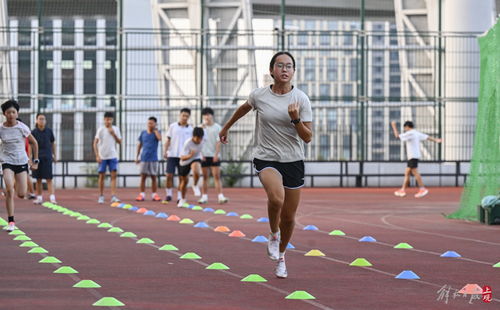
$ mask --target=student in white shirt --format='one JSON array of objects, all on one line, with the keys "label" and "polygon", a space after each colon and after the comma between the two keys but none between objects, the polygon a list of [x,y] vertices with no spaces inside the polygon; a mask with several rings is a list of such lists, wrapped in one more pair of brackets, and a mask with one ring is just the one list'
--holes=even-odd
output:
[{"label": "student in white shirt", "polygon": [[201,158],[201,151],[203,146],[203,142],[204,130],[199,127],[194,127],[192,134],[192,138],[187,140],[184,145],[180,157],[179,170],[178,168],[179,176],[179,190],[182,194],[178,203],[178,207],[182,207],[186,202],[186,191],[189,175],[191,169],[195,170],[199,170],[200,166]]},{"label": "student in white shirt", "polygon": [[[189,108],[183,108],[180,112],[178,122],[170,124],[166,134],[167,138],[164,148],[164,157],[167,161],[167,167],[166,176],[167,180],[166,193],[166,198],[162,203],[167,203],[172,200],[173,177],[176,169],[179,169],[180,158],[185,142],[191,138],[193,129],[191,125],[188,122],[190,117],[191,111]],[[178,189],[177,199],[181,200],[181,193]]]},{"label": "student in white shirt", "polygon": [[[39,164],[38,153],[38,145],[36,140],[31,134],[31,132],[25,124],[17,120],[19,109],[19,104],[14,100],[8,100],[1,105],[2,111],[7,120],[0,125],[0,138],[2,145],[0,155],[0,160],[2,164],[3,178],[6,190],[6,205],[8,217],[8,225],[4,226],[4,230],[11,231],[17,229],[15,224],[14,213],[14,193],[20,198],[25,198],[27,187],[27,181],[28,165],[31,165],[31,170],[36,170]],[[29,159],[25,149],[26,143],[26,138],[28,139],[32,149],[33,161]]]},{"label": "student in white shirt", "polygon": [[121,144],[122,140],[120,129],[113,125],[114,115],[112,112],[105,112],[104,117],[104,126],[102,126],[97,130],[94,142],[93,147],[99,167],[98,168],[99,178],[98,182],[99,186],[99,196],[98,203],[102,204],[105,201],[104,196],[104,181],[107,169],[109,169],[111,177],[111,193],[112,195],[111,202],[120,202],[116,194],[116,185],[118,162],[118,152],[116,148],[116,144]]},{"label": "student in white shirt", "polygon": [[418,162],[421,156],[420,147],[420,142],[427,140],[438,143],[442,143],[442,139],[437,139],[429,136],[414,129],[414,124],[410,121],[406,121],[403,126],[404,130],[404,133],[400,134],[396,126],[396,122],[394,120],[391,124],[393,131],[395,137],[406,143],[407,157],[408,158],[407,167],[405,171],[403,184],[401,188],[393,194],[399,197],[406,197],[406,188],[409,184],[410,178],[410,174],[414,176],[420,189],[416,195],[415,193],[415,198],[421,198],[428,194],[428,191],[425,187],[421,177],[418,171]]}]

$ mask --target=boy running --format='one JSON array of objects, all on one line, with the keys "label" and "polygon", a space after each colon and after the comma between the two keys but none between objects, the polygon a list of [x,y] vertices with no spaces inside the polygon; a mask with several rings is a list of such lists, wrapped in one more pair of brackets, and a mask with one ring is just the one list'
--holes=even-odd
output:
[{"label": "boy running", "polygon": [[200,166],[201,156],[201,152],[203,143],[204,130],[199,127],[195,127],[192,134],[192,138],[186,141],[183,147],[180,158],[179,175],[180,182],[179,183],[179,190],[181,193],[181,197],[178,203],[178,207],[182,207],[186,201],[186,191],[189,175],[191,168],[194,170],[199,170]]},{"label": "boy running", "polygon": [[98,169],[99,177],[98,181],[99,185],[99,194],[98,203],[103,204],[105,200],[104,197],[104,182],[106,170],[109,169],[111,176],[111,193],[112,195],[111,202],[120,202],[116,195],[116,182],[118,162],[118,153],[116,148],[116,144],[121,144],[122,140],[120,129],[113,125],[114,116],[112,112],[105,112],[104,117],[104,126],[102,126],[97,130],[93,146],[97,161],[99,165]]},{"label": "boy running", "polygon": [[404,133],[400,134],[396,126],[396,122],[392,120],[391,124],[393,131],[395,137],[406,143],[407,156],[408,158],[407,167],[405,171],[403,184],[401,188],[393,194],[399,197],[406,197],[406,188],[409,184],[411,173],[415,178],[419,187],[419,192],[415,194],[415,198],[421,198],[427,195],[428,191],[424,185],[421,176],[418,171],[418,162],[421,156],[420,147],[420,141],[428,140],[437,143],[441,143],[443,139],[437,139],[429,136],[414,129],[414,124],[410,121],[406,121],[403,126],[404,128]]},{"label": "boy running", "polygon": [[140,185],[140,189],[141,193],[137,196],[136,201],[145,201],[145,185],[147,177],[150,176],[152,181],[152,201],[162,201],[157,192],[158,157],[157,153],[159,141],[161,141],[161,134],[157,128],[157,120],[154,116],[148,118],[147,130],[142,131],[139,137],[137,148],[136,163],[140,165],[141,176]]},{"label": "boy running", "polygon": [[[183,149],[184,143],[191,138],[193,129],[188,123],[189,117],[190,119],[191,110],[187,108],[183,108],[180,112],[178,122],[171,123],[167,131],[167,140],[164,147],[164,157],[167,161],[167,170],[166,175],[167,179],[166,194],[166,198],[164,202],[168,202],[172,200],[172,196],[173,178],[176,168],[179,169],[180,156]],[[182,195],[179,190],[177,196],[179,201]]]},{"label": "boy running", "polygon": [[221,144],[219,134],[222,128],[219,124],[214,122],[214,111],[210,108],[204,108],[202,111],[203,122],[202,127],[205,131],[202,152],[202,159],[201,163],[203,174],[203,178],[202,197],[198,202],[205,205],[208,201],[208,185],[211,171],[214,180],[215,186],[218,196],[218,202],[222,204],[228,202],[228,199],[223,195],[220,177],[220,157],[219,159]]},{"label": "boy running", "polygon": [[[16,229],[14,215],[14,190],[19,198],[24,198],[26,194],[28,166],[30,163],[32,169],[37,170],[39,161],[38,156],[38,146],[28,127],[23,123],[17,120],[19,108],[19,104],[14,100],[8,100],[1,105],[2,111],[7,120],[0,125],[0,139],[3,143],[0,154],[1,158],[3,174],[6,190],[6,205],[8,216],[8,225],[3,228],[9,232]],[[25,152],[25,139],[28,138],[32,148],[34,159],[32,163]]]},{"label": "boy running", "polygon": [[51,129],[46,126],[46,115],[38,113],[36,117],[36,123],[35,128],[31,132],[37,141],[39,148],[39,156],[40,162],[37,170],[33,170],[33,176],[36,180],[36,187],[37,197],[34,203],[39,204],[43,203],[42,190],[42,180],[46,179],[49,195],[50,203],[57,203],[55,197],[53,183],[52,184],[53,174],[52,170],[53,166],[53,162],[56,162],[56,148],[54,135]]}]

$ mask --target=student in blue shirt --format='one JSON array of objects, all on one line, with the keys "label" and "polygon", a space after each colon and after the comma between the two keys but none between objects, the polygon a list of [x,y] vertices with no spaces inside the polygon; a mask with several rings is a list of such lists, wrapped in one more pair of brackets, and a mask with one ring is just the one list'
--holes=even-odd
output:
[{"label": "student in blue shirt", "polygon": [[157,128],[157,120],[154,116],[148,118],[147,130],[142,131],[139,137],[137,148],[136,163],[140,165],[140,172],[141,176],[140,185],[140,194],[137,196],[136,201],[145,201],[145,185],[147,177],[150,176],[152,181],[152,201],[161,201],[160,197],[157,193],[158,156],[157,152],[158,150],[158,143],[162,139],[160,131]]}]

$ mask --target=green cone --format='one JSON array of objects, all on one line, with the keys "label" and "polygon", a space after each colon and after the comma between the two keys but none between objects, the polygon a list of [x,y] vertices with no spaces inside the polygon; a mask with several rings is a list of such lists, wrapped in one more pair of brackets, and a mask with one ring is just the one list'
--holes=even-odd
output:
[{"label": "green cone", "polygon": [[171,244],[167,244],[163,245],[160,249],[159,247],[159,250],[164,251],[178,251],[179,249],[173,245]]},{"label": "green cone", "polygon": [[99,220],[95,219],[91,219],[85,222],[88,224],[99,224],[100,222]]},{"label": "green cone", "polygon": [[396,245],[395,244],[394,248],[399,249],[411,249],[413,248],[410,244],[406,243],[400,243]]},{"label": "green cone", "polygon": [[75,214],[70,215],[70,217],[74,217],[78,218],[78,217],[82,216],[82,214],[78,212],[73,213]]},{"label": "green cone", "polygon": [[31,241],[27,241],[23,242],[20,246],[21,247],[28,247],[32,248],[34,247],[38,247],[38,244],[35,243]]},{"label": "green cone", "polygon": [[334,230],[330,232],[329,235],[339,236],[343,236],[346,234],[343,231],[339,230]]},{"label": "green cone", "polygon": [[187,218],[182,219],[179,223],[182,224],[192,224],[194,223],[191,219]]},{"label": "green cone", "polygon": [[53,272],[53,273],[66,274],[74,274],[78,273],[78,271],[69,266],[62,266]]},{"label": "green cone", "polygon": [[287,299],[317,299],[306,291],[294,291],[293,293],[285,297]]},{"label": "green cone", "polygon": [[9,235],[24,235],[26,234],[22,231],[18,229],[15,230],[10,232],[9,231]]},{"label": "green cone", "polygon": [[125,232],[121,234],[120,237],[127,238],[133,238],[137,237],[137,235],[131,232]]},{"label": "green cone", "polygon": [[8,222],[4,220],[4,219],[0,217],[0,226],[4,226],[8,225]]},{"label": "green cone", "polygon": [[124,232],[121,228],[117,227],[113,227],[109,229],[108,232],[120,233]]},{"label": "green cone", "polygon": [[226,270],[230,269],[229,267],[222,263],[214,263],[206,267],[206,269],[211,270]]},{"label": "green cone", "polygon": [[71,216],[74,212],[75,211],[67,210],[65,211],[61,214],[66,215],[67,215]]},{"label": "green cone", "polygon": [[142,244],[152,244],[156,243],[152,240],[148,238],[143,238],[139,240],[135,243]]},{"label": "green cone", "polygon": [[253,216],[249,214],[244,214],[239,217],[242,219],[253,219]]},{"label": "green cone", "polygon": [[241,280],[243,282],[267,282],[267,280],[261,276],[257,274],[251,274]]},{"label": "green cone", "polygon": [[41,247],[35,247],[31,248],[28,252],[29,253],[48,253],[48,251]]},{"label": "green cone", "polygon": [[370,262],[363,258],[358,258],[354,260],[350,265],[351,266],[365,267],[372,266],[372,264]]},{"label": "green cone", "polygon": [[188,252],[186,253],[179,258],[183,259],[201,259],[201,257],[195,253],[193,252]]},{"label": "green cone", "polygon": [[19,241],[27,241],[31,240],[31,238],[25,235],[19,235],[15,237],[14,240]]},{"label": "green cone", "polygon": [[197,211],[199,211],[204,209],[200,206],[195,206],[190,210]]},{"label": "green cone", "polygon": [[111,307],[124,306],[125,304],[113,297],[104,297],[102,298],[93,304],[93,306]]},{"label": "green cone", "polygon": [[78,217],[77,220],[84,221],[90,220],[90,217],[89,217],[85,215],[82,215]]},{"label": "green cone", "polygon": [[493,267],[498,268],[500,268],[500,262],[496,263],[498,264],[493,265]]},{"label": "green cone", "polygon": [[113,226],[111,224],[107,223],[102,223],[97,226],[99,228],[112,228]]},{"label": "green cone", "polygon": [[223,214],[227,214],[225,213],[227,212],[222,209],[218,209],[213,213],[216,214],[220,214],[218,215]]},{"label": "green cone", "polygon": [[133,206],[129,204],[127,204],[122,208],[126,210],[127,210],[132,208]]},{"label": "green cone", "polygon": [[39,263],[61,263],[61,261],[55,257],[51,256],[48,256],[44,258],[39,261]]},{"label": "green cone", "polygon": [[100,288],[101,286],[95,282],[91,280],[82,280],[79,282],[72,286],[78,288]]}]

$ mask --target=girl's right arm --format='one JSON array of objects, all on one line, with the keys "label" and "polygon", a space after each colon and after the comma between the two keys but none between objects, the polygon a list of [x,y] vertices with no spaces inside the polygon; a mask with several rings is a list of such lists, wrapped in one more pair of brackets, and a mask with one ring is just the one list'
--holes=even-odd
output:
[{"label": "girl's right arm", "polygon": [[247,101],[236,110],[232,116],[227,122],[222,129],[219,134],[220,140],[221,143],[226,144],[228,143],[227,137],[229,129],[231,128],[234,123],[235,123],[242,117],[252,110],[252,106]]}]

